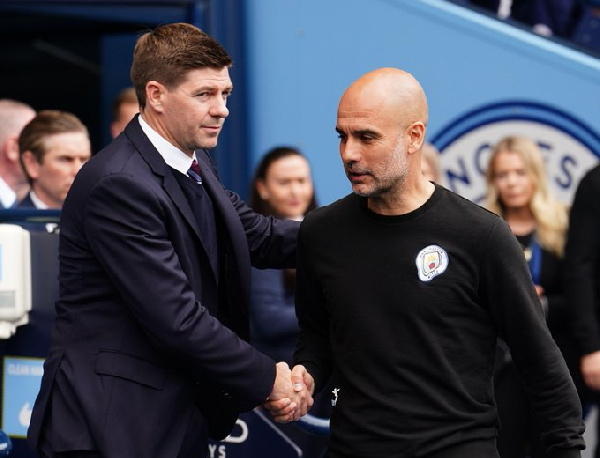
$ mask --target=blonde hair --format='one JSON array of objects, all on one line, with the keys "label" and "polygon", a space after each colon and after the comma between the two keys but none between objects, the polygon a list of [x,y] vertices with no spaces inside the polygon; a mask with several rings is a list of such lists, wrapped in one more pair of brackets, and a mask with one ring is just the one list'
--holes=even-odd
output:
[{"label": "blonde hair", "polygon": [[489,160],[486,175],[487,192],[486,203],[487,208],[500,216],[504,216],[503,208],[494,181],[496,173],[495,166],[495,159],[501,153],[507,152],[518,154],[524,162],[527,175],[531,179],[533,186],[533,195],[529,204],[536,223],[536,233],[538,241],[543,248],[554,253],[559,257],[563,256],[565,240],[568,226],[568,211],[567,207],[551,195],[548,188],[546,171],[541,152],[534,142],[524,137],[516,136],[508,136],[497,143]]},{"label": "blonde hair", "polygon": [[434,176],[434,181],[439,184],[442,180],[442,169],[439,158],[439,152],[434,145],[428,142],[424,142],[422,149],[422,155],[421,159],[426,162],[429,166]]}]

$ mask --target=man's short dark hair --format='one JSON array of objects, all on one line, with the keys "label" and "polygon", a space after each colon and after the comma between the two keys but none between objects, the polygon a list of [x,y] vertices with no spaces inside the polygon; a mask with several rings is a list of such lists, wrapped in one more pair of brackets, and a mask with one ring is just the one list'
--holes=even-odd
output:
[{"label": "man's short dark hair", "polygon": [[130,74],[140,106],[143,110],[146,103],[145,86],[150,81],[156,81],[170,88],[174,87],[182,82],[190,70],[206,67],[219,68],[231,66],[232,61],[221,45],[214,39],[195,26],[185,23],[172,23],[157,28],[140,36],[135,45],[133,61]]}]

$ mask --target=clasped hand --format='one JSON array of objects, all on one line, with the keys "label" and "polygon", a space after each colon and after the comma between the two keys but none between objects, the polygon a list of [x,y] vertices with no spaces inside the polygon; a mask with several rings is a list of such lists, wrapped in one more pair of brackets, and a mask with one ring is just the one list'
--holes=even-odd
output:
[{"label": "clasped hand", "polygon": [[277,370],[276,379],[271,394],[263,406],[269,410],[275,422],[283,423],[294,421],[305,415],[313,404],[314,380],[303,365],[297,365],[291,371],[286,362],[280,362],[276,364]]}]

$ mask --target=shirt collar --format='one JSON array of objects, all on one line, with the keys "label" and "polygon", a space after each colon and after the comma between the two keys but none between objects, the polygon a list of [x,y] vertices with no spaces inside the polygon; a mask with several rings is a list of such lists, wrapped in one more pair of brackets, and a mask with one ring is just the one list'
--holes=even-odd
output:
[{"label": "shirt collar", "polygon": [[30,193],[30,197],[33,203],[37,209],[48,209],[48,206],[37,196],[33,190],[31,190]]},{"label": "shirt collar", "polygon": [[6,183],[1,177],[0,179],[0,203],[1,207],[8,208],[12,206],[15,202],[16,198],[16,194]]},{"label": "shirt collar", "polygon": [[[45,210],[49,208],[45,203],[41,201],[39,197],[38,197],[32,189],[30,192],[30,197],[36,209]],[[45,223],[45,228],[48,233],[58,233],[58,229],[59,225],[56,223]]]},{"label": "shirt collar", "polygon": [[196,160],[195,151],[192,159],[178,148],[174,146],[165,139],[158,133],[143,119],[142,115],[138,115],[138,119],[142,130],[159,153],[170,167],[179,171],[185,175],[191,166],[193,160]]}]

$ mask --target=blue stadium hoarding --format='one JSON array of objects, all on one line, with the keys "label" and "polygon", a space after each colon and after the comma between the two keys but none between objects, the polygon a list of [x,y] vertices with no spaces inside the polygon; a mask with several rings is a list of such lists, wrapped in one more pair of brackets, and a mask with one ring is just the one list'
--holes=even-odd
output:
[{"label": "blue stadium hoarding", "polygon": [[461,114],[440,129],[431,140],[440,151],[445,185],[451,190],[479,203],[483,201],[485,194],[485,169],[494,144],[505,136],[512,135],[521,135],[531,139],[537,143],[543,154],[548,175],[550,189],[562,202],[569,203],[572,199],[576,186],[583,174],[597,163],[600,158],[600,134],[575,115],[548,104],[521,100],[509,100],[482,105],[477,108]]}]

